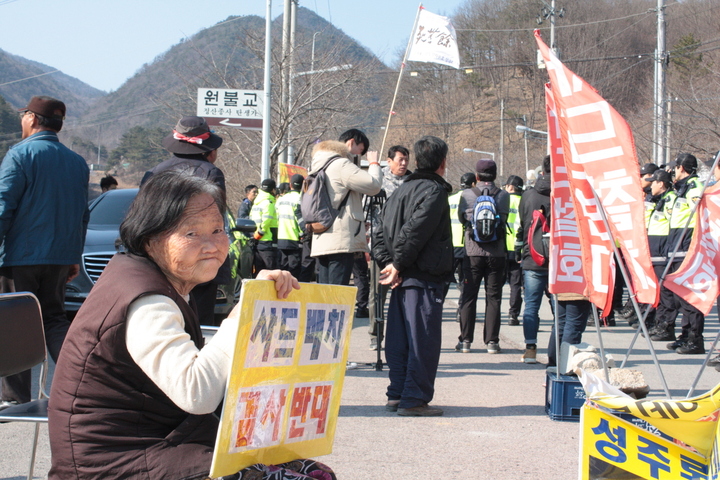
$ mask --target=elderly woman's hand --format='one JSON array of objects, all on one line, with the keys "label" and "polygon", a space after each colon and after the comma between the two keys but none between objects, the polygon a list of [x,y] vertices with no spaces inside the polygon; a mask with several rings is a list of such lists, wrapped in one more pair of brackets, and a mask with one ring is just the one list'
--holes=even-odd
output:
[{"label": "elderly woman's hand", "polygon": [[266,280],[274,280],[278,298],[285,299],[291,293],[292,289],[300,289],[299,281],[287,271],[281,270],[261,270],[255,279]]}]

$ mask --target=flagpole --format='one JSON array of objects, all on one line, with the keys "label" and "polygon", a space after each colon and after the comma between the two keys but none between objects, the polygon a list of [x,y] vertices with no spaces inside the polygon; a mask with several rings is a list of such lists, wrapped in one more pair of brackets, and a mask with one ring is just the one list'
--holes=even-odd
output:
[{"label": "flagpole", "polygon": [[420,2],[406,49],[402,62],[392,101],[380,150],[381,159],[384,154],[384,148],[389,130],[396,100],[407,60],[419,19],[419,15],[423,8],[422,4]]},{"label": "flagpole", "polygon": [[[613,239],[611,242],[615,258],[620,267],[621,273],[631,294],[630,299],[637,315],[641,316],[640,308],[636,298],[635,288],[626,269],[626,265],[621,257],[617,245]],[[657,357],[653,344],[649,337],[645,323],[641,320],[640,325],[645,335],[651,355],[666,394],[671,399],[671,394]],[[609,222],[604,207],[601,202],[593,185],[590,185],[605,227],[607,232],[611,232]]]},{"label": "flagpole", "polygon": [[[661,289],[666,276],[670,269],[680,245],[684,238],[689,227],[690,222],[711,179],[720,159],[720,150],[714,160],[709,176],[704,185],[698,202],[692,206],[690,215],[677,243],[676,244],[661,276],[658,280],[658,289]],[[621,365],[621,369],[626,364],[640,330],[635,333],[625,357]],[[639,323],[643,326],[649,313],[653,306],[648,304],[643,315],[638,315]],[[691,390],[693,390],[704,368],[701,368]],[[647,336],[647,331],[643,333]]]}]

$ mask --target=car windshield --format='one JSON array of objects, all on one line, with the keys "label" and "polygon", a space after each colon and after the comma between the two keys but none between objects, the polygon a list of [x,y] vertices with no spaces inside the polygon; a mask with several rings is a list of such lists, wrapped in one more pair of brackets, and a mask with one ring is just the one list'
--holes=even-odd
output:
[{"label": "car windshield", "polygon": [[101,229],[112,228],[117,229],[122,222],[130,205],[135,197],[137,190],[125,192],[115,190],[110,194],[104,196],[97,201],[93,206],[90,212],[89,228]]}]

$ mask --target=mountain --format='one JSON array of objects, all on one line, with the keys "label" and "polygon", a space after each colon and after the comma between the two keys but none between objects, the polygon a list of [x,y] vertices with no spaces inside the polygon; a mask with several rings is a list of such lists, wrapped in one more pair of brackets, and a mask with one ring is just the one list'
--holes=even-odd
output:
[{"label": "mountain", "polygon": [[[101,136],[103,145],[114,148],[124,132],[135,126],[161,126],[170,129],[181,116],[196,113],[197,88],[236,88],[246,90],[263,90],[265,19],[258,16],[232,16],[181,41],[143,66],[118,89],[95,102],[75,125],[67,125],[73,134],[95,141]],[[310,71],[313,35],[317,32],[315,47],[315,69],[346,64],[371,65],[376,69],[388,69],[375,56],[341,31],[310,10],[300,7],[298,11],[296,33],[296,71]],[[282,16],[273,20],[273,61],[278,62],[281,58]]]},{"label": "mountain", "polygon": [[85,112],[93,101],[104,96],[105,92],[92,87],[77,79],[61,72],[54,68],[4,51],[0,49],[0,94],[15,110],[26,106],[31,97],[35,95],[48,95],[62,100],[67,105],[67,115],[69,119],[77,118]]}]

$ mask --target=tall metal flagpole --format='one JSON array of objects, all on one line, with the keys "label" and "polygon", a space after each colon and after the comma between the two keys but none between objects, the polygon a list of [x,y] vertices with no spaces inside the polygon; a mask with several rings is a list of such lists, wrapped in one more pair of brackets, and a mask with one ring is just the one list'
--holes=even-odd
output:
[{"label": "tall metal flagpole", "polygon": [[392,101],[380,150],[380,156],[384,155],[384,145],[385,145],[392,117],[394,111],[394,107],[399,90],[400,85],[406,64],[407,59],[412,43],[419,19],[419,14],[423,8],[422,3],[420,3],[418,9],[406,50],[403,59]]},{"label": "tall metal flagpole", "polygon": [[261,179],[270,178],[270,142],[271,112],[271,45],[272,41],[271,36],[271,24],[272,0],[267,0],[266,15],[266,20],[265,61],[264,84],[264,100],[263,117],[262,140]]}]

